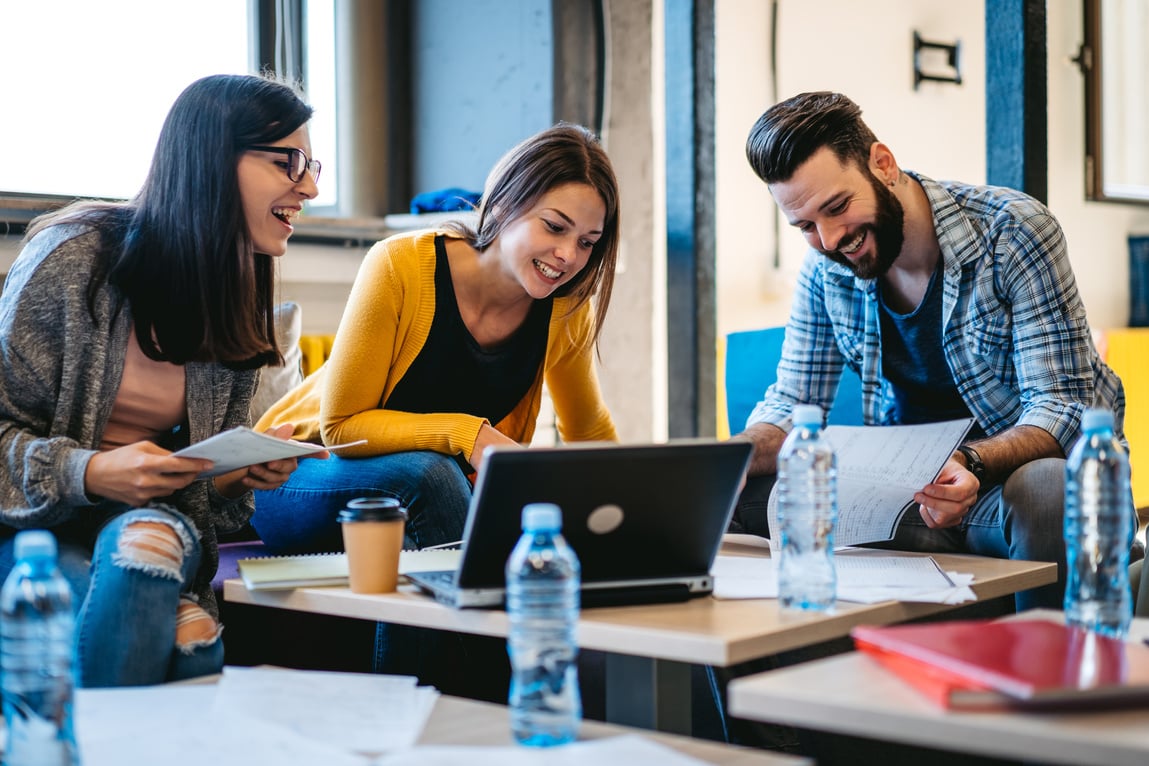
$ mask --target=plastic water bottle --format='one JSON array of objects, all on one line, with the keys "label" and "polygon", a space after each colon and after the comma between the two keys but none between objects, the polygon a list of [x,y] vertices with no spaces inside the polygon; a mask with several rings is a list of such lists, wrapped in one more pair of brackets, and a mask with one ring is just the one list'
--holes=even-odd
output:
[{"label": "plastic water bottle", "polygon": [[783,607],[823,611],[835,604],[837,579],[833,556],[835,527],[838,515],[836,458],[833,448],[822,432],[822,409],[813,405],[797,405],[792,412],[793,428],[783,443],[778,456],[777,518],[780,531],[779,597]]},{"label": "plastic water bottle", "polygon": [[1082,417],[1083,434],[1071,450],[1066,462],[1064,534],[1067,558],[1067,578],[1064,606],[1067,623],[1119,638],[1125,638],[1132,616],[1132,597],[1127,573],[1134,518],[1130,480],[1130,466],[1127,452],[1115,437],[1113,412],[1102,409],[1088,409]]},{"label": "plastic water bottle", "polygon": [[561,535],[561,510],[554,504],[534,503],[524,507],[522,513],[522,535],[506,564],[507,608],[509,623],[508,648],[512,672],[509,699],[512,734],[520,744],[543,747],[575,741],[582,713],[577,674],[577,647],[575,634],[579,612],[580,566],[577,556]]},{"label": "plastic water bottle", "polygon": [[72,719],[74,681],[73,670],[73,639],[74,623],[69,586],[57,566],[57,544],[51,533],[40,529],[18,532],[14,541],[16,564],[0,591],[0,668],[4,713],[8,734],[3,763],[7,766],[75,766],[79,760]]}]

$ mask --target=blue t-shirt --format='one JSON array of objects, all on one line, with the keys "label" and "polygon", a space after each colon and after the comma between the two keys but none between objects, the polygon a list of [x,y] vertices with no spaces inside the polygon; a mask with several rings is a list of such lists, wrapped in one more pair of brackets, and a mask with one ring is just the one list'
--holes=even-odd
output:
[{"label": "blue t-shirt", "polygon": [[946,360],[942,345],[941,258],[931,277],[921,303],[909,313],[899,313],[888,306],[879,287],[882,374],[892,384],[894,395],[894,422],[898,424],[928,423],[970,417],[971,413],[958,392],[954,377]]}]

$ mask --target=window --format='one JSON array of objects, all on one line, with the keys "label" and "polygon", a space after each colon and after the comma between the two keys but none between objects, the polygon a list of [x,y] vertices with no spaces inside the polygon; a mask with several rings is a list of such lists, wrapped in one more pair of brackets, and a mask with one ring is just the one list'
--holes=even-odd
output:
[{"label": "window", "polygon": [[[0,69],[8,82],[5,108],[0,123],[0,144],[4,149],[4,171],[0,178],[0,197],[67,199],[76,197],[127,198],[135,194],[145,179],[163,120],[178,94],[192,81],[209,74],[255,72],[260,62],[257,3],[238,0],[199,0],[193,5],[145,0],[68,0],[62,3],[5,2],[0,21],[6,33],[0,49]],[[303,0],[303,56],[293,50],[287,60],[302,59],[308,99],[317,110],[311,128],[314,155],[324,163],[324,182],[312,207],[334,207],[338,170],[335,160],[334,0]],[[292,44],[276,11],[263,21],[274,38]]]}]

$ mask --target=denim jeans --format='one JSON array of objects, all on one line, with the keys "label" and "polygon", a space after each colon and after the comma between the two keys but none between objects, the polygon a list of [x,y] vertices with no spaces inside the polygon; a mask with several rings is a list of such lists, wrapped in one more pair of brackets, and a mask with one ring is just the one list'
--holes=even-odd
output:
[{"label": "denim jeans", "polygon": [[[930,529],[924,524],[915,504],[904,514],[892,541],[868,546],[900,550],[947,553],[971,553],[999,558],[1055,562],[1058,566],[1058,582],[1015,594],[1016,610],[1042,607],[1060,610],[1063,606],[1066,568],[1063,532],[1065,459],[1045,458],[1025,464],[1011,474],[1003,484],[983,487],[975,504],[958,525],[947,529]],[[740,497],[730,530],[768,536],[766,504],[775,481],[774,475],[750,478]]]},{"label": "denim jeans", "polygon": [[[326,460],[304,459],[286,483],[274,490],[255,492],[256,510],[251,523],[265,544],[277,553],[312,553],[344,550],[337,515],[351,499],[366,496],[385,496],[397,499],[408,511],[404,547],[412,550],[461,540],[472,493],[472,485],[455,459],[432,451],[416,451],[363,458],[330,457]],[[374,667],[377,672],[413,675],[430,683],[440,667],[447,666],[469,642],[428,629],[378,623],[376,633]]]},{"label": "denim jeans", "polygon": [[421,548],[461,540],[472,491],[470,483],[455,459],[430,451],[416,451],[361,458],[344,458],[333,456],[325,460],[303,459],[286,483],[274,490],[255,492],[255,512],[251,523],[261,539],[272,551],[283,554],[341,551],[343,546],[337,515],[351,499],[367,496],[385,496],[397,499],[408,511],[404,548]]},{"label": "denim jeans", "polygon": [[[99,687],[150,685],[221,672],[223,665],[223,645],[220,637],[181,648],[176,645],[177,611],[182,593],[187,590],[199,566],[201,553],[198,533],[189,518],[170,508],[127,510],[121,505],[109,504],[90,511],[87,519],[51,530],[57,536],[60,568],[72,587],[77,617],[75,642],[80,686]],[[172,527],[182,540],[183,556],[178,570],[127,560],[120,552],[120,537],[131,522],[155,522]],[[6,577],[14,565],[13,537],[0,542],[0,576]]]}]

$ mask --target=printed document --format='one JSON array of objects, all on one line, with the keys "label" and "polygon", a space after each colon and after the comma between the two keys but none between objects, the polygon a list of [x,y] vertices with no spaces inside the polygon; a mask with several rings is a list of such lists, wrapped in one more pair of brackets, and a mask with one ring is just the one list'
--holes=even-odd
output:
[{"label": "printed document", "polygon": [[[967,434],[973,422],[970,418],[928,424],[893,426],[827,426],[825,433],[837,455],[837,490],[839,509],[838,523],[835,529],[835,547],[841,547],[891,540],[904,513],[915,506],[913,496],[937,477],[944,465]],[[772,547],[776,547],[780,539],[777,529],[777,484],[767,504]]]},{"label": "printed document", "polygon": [[365,443],[365,439],[344,444],[328,446],[280,438],[245,427],[237,427],[217,434],[174,453],[175,456],[207,459],[214,462],[213,468],[200,474],[197,478],[213,477],[244,467],[270,461],[315,454],[324,450],[330,451]]}]

